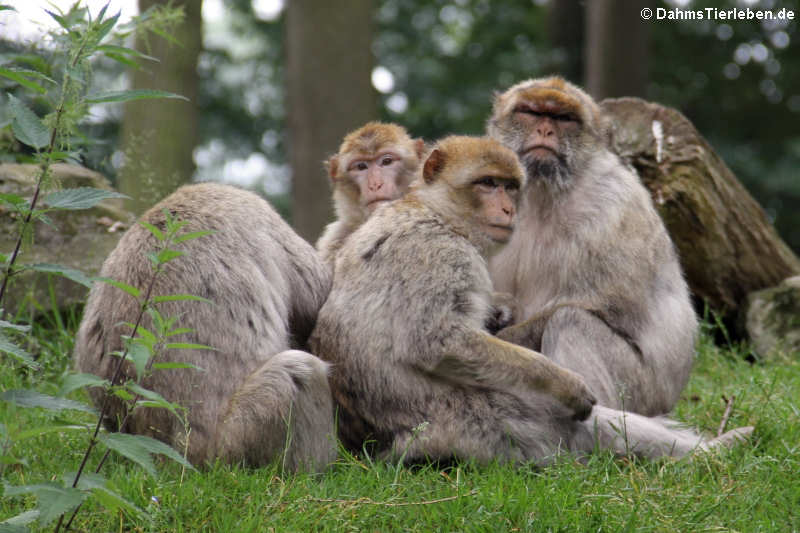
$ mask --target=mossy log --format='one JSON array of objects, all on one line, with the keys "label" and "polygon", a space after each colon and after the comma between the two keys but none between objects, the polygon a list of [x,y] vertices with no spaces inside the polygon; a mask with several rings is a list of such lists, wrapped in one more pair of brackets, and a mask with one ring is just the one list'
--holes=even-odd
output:
[{"label": "mossy log", "polygon": [[636,98],[605,99],[601,104],[612,120],[612,148],[635,169],[650,192],[657,208],[678,250],[687,279],[694,296],[703,299],[711,308],[732,319],[745,304],[748,293],[776,285],[789,276],[800,273],[800,260],[779,236],[762,209],[686,117],[676,110]]}]

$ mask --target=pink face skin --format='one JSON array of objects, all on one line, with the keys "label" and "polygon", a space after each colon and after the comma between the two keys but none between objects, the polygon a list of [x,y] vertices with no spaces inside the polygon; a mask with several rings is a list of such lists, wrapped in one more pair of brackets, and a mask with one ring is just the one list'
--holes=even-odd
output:
[{"label": "pink face skin", "polygon": [[473,189],[476,193],[480,201],[480,213],[485,233],[489,238],[498,243],[505,243],[510,239],[514,226],[516,198],[519,190],[519,183],[515,180],[501,177],[485,176],[473,182]]},{"label": "pink face skin", "polygon": [[517,119],[525,123],[526,130],[530,132],[519,155],[541,159],[550,158],[557,159],[562,153],[562,148],[564,138],[576,132],[580,127],[580,121],[577,115],[570,110],[555,102],[546,100],[541,102],[519,102],[514,109],[514,113]]},{"label": "pink face skin", "polygon": [[398,180],[403,171],[403,165],[401,157],[396,153],[389,151],[379,152],[374,158],[355,158],[349,164],[346,171],[352,181],[358,185],[360,192],[360,202],[370,213],[382,203],[396,199],[402,194]]}]

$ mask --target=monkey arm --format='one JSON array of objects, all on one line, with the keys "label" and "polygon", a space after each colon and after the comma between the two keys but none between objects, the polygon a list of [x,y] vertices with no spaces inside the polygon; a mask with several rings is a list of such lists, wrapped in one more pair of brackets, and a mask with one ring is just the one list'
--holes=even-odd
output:
[{"label": "monkey arm", "polygon": [[563,302],[545,309],[521,322],[504,328],[497,332],[496,336],[500,339],[537,351],[541,349],[542,336],[545,328],[552,315],[559,309],[566,307],[571,307],[584,310],[594,314],[598,312],[590,306],[574,302]]},{"label": "monkey arm", "polygon": [[551,395],[572,410],[576,419],[585,419],[590,413],[595,399],[581,377],[571,371],[561,367],[539,353],[494,337],[483,331],[475,330],[452,336],[452,342],[447,346],[444,354],[428,371],[432,374],[448,381],[463,385],[485,387],[506,391],[514,387],[522,387]]}]

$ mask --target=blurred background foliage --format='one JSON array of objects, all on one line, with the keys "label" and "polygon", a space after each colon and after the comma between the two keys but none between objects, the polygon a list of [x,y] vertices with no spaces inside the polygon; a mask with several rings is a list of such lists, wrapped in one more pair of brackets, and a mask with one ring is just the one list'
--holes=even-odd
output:
[{"label": "blurred background foliage", "polygon": [[[643,25],[643,35],[633,37],[625,31],[613,31],[611,38],[618,41],[613,61],[641,72],[644,83],[612,96],[634,95],[674,107],[684,112],[761,204],[787,243],[800,253],[800,83],[800,37],[797,20],[800,15],[800,0],[720,0],[680,0],[641,2],[597,0],[590,19],[588,3],[569,0],[373,0],[372,54],[374,63],[371,80],[351,80],[355,83],[370,83],[379,96],[376,118],[400,122],[414,134],[430,141],[448,133],[482,134],[493,92],[530,77],[558,73],[580,84],[586,84],[586,58],[598,44],[590,29],[604,9],[613,17],[625,13]],[[194,167],[192,179],[236,182],[264,192],[291,219],[291,172],[289,167],[286,92],[286,6],[279,0],[203,0],[203,47],[197,59],[198,144],[192,148]],[[124,112],[120,109],[94,116],[88,128],[92,142],[84,163],[114,179],[125,160],[119,139]],[[655,9],[745,8],[793,11],[794,21],[661,20],[639,21],[640,8],[648,5]],[[126,74],[110,61],[98,64],[93,83],[107,87],[120,84]],[[0,156],[4,161],[24,159],[24,153],[0,130]],[[0,54],[18,53],[34,45],[0,36]],[[42,115],[48,105],[26,93],[25,97]],[[20,92],[7,79],[0,82],[2,90]],[[319,194],[328,194],[320,165]],[[322,72],[318,83],[329,83]]]}]

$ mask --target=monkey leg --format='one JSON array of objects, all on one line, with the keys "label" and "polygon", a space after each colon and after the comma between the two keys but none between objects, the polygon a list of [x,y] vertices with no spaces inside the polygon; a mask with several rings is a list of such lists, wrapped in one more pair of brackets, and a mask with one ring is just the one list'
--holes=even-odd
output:
[{"label": "monkey leg", "polygon": [[557,309],[548,321],[543,331],[541,351],[555,362],[581,375],[597,398],[598,404],[614,408],[646,414],[659,414],[664,412],[663,399],[654,397],[653,391],[658,390],[653,381],[659,378],[647,365],[643,355],[632,347],[630,343],[599,318],[586,310],[569,307]]},{"label": "monkey leg", "polygon": [[297,350],[289,350],[277,354],[249,376],[231,399],[218,427],[216,437],[216,455],[229,462],[243,462],[258,467],[279,458],[284,468],[294,471],[299,469],[322,470],[335,459],[336,447],[334,438],[333,405],[327,375],[328,365],[313,355]]},{"label": "monkey leg", "polygon": [[468,388],[452,390],[443,397],[433,399],[425,421],[416,427],[396,432],[391,449],[384,456],[393,460],[403,459],[407,462],[427,460],[471,459],[483,464],[494,461],[518,463],[533,462],[542,465],[550,463],[560,452],[570,450],[577,431],[581,426],[572,419],[571,411],[546,394],[534,393],[520,394]]}]

